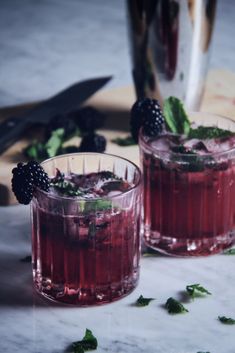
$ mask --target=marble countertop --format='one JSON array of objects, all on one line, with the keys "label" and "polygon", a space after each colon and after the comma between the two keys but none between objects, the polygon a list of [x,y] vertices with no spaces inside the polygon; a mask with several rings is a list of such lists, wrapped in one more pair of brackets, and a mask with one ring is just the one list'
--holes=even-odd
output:
[{"label": "marble countertop", "polygon": [[[70,343],[82,338],[86,328],[90,328],[98,340],[98,347],[97,352],[122,353],[139,353],[143,352],[154,353],[195,353],[199,352],[222,353],[235,353],[234,326],[224,325],[218,321],[217,316],[224,316],[235,317],[235,305],[234,296],[235,274],[234,270],[235,256],[219,255],[203,258],[192,258],[188,259],[159,256],[141,258],[141,273],[139,287],[128,296],[116,302],[97,307],[81,308],[61,306],[45,301],[33,292],[32,285],[31,267],[29,263],[19,261],[30,253],[30,234],[29,207],[18,205],[0,208],[0,226],[1,230],[0,251],[0,352],[8,353],[58,353],[66,352]],[[213,295],[189,301],[184,291],[186,284],[199,283],[209,289]],[[189,312],[181,315],[169,315],[164,307],[164,303],[171,296],[183,301]],[[139,308],[132,305],[140,295],[156,298],[148,307]]]}]

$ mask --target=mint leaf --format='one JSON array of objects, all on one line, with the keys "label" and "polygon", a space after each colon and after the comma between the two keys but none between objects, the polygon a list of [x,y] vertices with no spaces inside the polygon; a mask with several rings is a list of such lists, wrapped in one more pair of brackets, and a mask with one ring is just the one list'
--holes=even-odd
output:
[{"label": "mint leaf", "polygon": [[128,136],[124,138],[116,138],[112,140],[111,141],[111,142],[116,144],[120,146],[129,146],[136,145],[136,143],[132,137],[130,136]]},{"label": "mint leaf", "polygon": [[235,255],[235,248],[230,248],[232,249],[229,249],[223,252],[223,254],[228,255]]},{"label": "mint leaf", "polygon": [[168,313],[172,314],[185,313],[189,311],[184,307],[182,303],[181,303],[175,299],[171,297],[169,297],[165,305],[167,310],[168,310]]},{"label": "mint leaf", "polygon": [[46,141],[45,148],[46,150],[48,155],[50,158],[56,156],[62,145],[64,141],[64,129],[60,128],[53,131],[51,136],[47,142]]},{"label": "mint leaf", "polygon": [[85,335],[81,341],[77,341],[72,343],[73,351],[75,353],[82,353],[86,351],[95,350],[97,349],[98,343],[96,338],[93,334],[91,330],[87,329],[86,330]]},{"label": "mint leaf", "polygon": [[52,180],[51,185],[53,187],[62,194],[66,196],[83,196],[84,193],[80,191],[76,185],[66,180],[58,180],[60,181],[53,182]]},{"label": "mint leaf", "polygon": [[187,115],[185,111],[182,103],[178,98],[174,97],[170,97],[164,101],[163,109],[164,117],[166,121],[167,128],[172,132],[176,134],[188,134],[190,130],[190,122]]},{"label": "mint leaf", "polygon": [[189,139],[193,139],[193,138],[205,140],[205,139],[222,138],[226,138],[231,136],[235,134],[234,133],[228,130],[224,130],[216,127],[203,126],[199,126],[195,129],[193,129],[191,128],[188,135]]},{"label": "mint leaf", "polygon": [[218,320],[224,324],[233,325],[235,324],[235,319],[230,318],[223,316],[218,316]]},{"label": "mint leaf", "polygon": [[148,306],[151,301],[155,299],[153,298],[146,298],[141,295],[140,296],[137,300],[136,302],[136,306],[142,307],[144,306]]},{"label": "mint leaf", "polygon": [[186,286],[186,290],[190,296],[194,298],[195,297],[199,295],[199,296],[205,294],[211,295],[211,293],[209,291],[199,284],[191,284],[193,285],[188,285]]},{"label": "mint leaf", "polygon": [[86,213],[99,211],[103,211],[108,210],[112,208],[112,201],[108,200],[104,200],[98,199],[97,200],[93,199],[94,200],[84,200],[80,201],[80,209],[81,211]]}]

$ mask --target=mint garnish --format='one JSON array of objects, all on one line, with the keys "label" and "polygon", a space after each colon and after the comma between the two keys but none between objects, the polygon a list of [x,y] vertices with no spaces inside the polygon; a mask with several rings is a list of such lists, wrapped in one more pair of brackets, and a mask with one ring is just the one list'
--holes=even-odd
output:
[{"label": "mint garnish", "polygon": [[62,194],[66,196],[83,196],[84,194],[84,193],[80,191],[76,185],[66,180],[60,180],[62,181],[51,182],[51,186],[52,186],[58,191]]},{"label": "mint garnish", "polygon": [[190,122],[186,113],[184,109],[183,104],[178,98],[174,97],[170,97],[164,101],[163,110],[164,116],[166,123],[168,129],[172,132],[176,134],[183,134],[187,135],[189,133],[190,129]]},{"label": "mint garnish", "polygon": [[218,320],[224,324],[230,325],[234,325],[235,323],[235,319],[230,318],[223,316],[218,316]]},{"label": "mint garnish", "polygon": [[201,295],[208,294],[206,295],[211,295],[211,293],[209,291],[199,284],[191,284],[193,285],[188,285],[186,286],[186,290],[190,296],[194,298],[199,295],[199,296]]},{"label": "mint garnish", "polygon": [[228,255],[235,255],[235,248],[230,248],[232,249],[229,249],[223,252],[223,254]]},{"label": "mint garnish", "polygon": [[116,144],[120,146],[129,146],[136,145],[136,143],[132,137],[133,136],[128,136],[124,138],[116,138],[112,140],[111,141],[111,142]]},{"label": "mint garnish", "polygon": [[39,161],[59,155],[63,153],[67,153],[76,152],[78,151],[78,147],[74,146],[70,146],[64,147],[63,144],[69,139],[75,136],[79,136],[80,132],[77,128],[70,136],[65,137],[65,132],[63,128],[53,130],[50,137],[46,142],[35,141],[24,149],[24,153],[28,158]]},{"label": "mint garnish", "polygon": [[220,138],[226,138],[231,136],[235,134],[234,133],[228,130],[224,130],[220,128],[215,127],[203,126],[199,126],[195,129],[190,129],[188,136],[189,139],[193,139],[194,138],[203,140],[207,139]]},{"label": "mint garnish", "polygon": [[148,306],[151,301],[155,299],[153,298],[146,298],[142,296],[144,295],[139,295],[141,296],[137,299],[136,304],[136,306],[142,307],[144,306]]},{"label": "mint garnish", "polygon": [[96,199],[91,200],[87,199],[89,200],[83,200],[79,202],[80,208],[81,211],[86,213],[99,211],[103,211],[108,210],[112,208],[112,201],[108,200]]},{"label": "mint garnish", "polygon": [[172,314],[185,313],[189,311],[184,307],[182,303],[171,297],[169,297],[165,305],[167,310],[168,310],[168,313]]},{"label": "mint garnish", "polygon": [[97,349],[98,343],[96,338],[93,334],[91,330],[87,329],[86,330],[85,334],[82,340],[78,341],[72,343],[73,351],[75,353],[82,353],[86,351],[95,350]]}]

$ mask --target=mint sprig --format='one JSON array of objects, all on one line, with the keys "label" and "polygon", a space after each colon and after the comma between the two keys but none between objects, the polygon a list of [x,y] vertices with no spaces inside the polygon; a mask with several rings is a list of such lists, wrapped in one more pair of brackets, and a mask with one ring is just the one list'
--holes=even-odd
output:
[{"label": "mint sprig", "polygon": [[76,185],[66,180],[62,180],[60,181],[52,182],[51,185],[53,187],[61,194],[65,196],[82,196],[85,194],[81,191],[80,191]]},{"label": "mint sprig", "polygon": [[221,323],[229,325],[235,325],[235,319],[226,317],[224,316],[218,316],[218,319]]},{"label": "mint sprig", "polygon": [[228,130],[225,130],[217,127],[205,126],[199,126],[195,129],[190,128],[190,130],[188,134],[188,138],[191,139],[195,138],[196,139],[201,139],[201,140],[217,138],[226,138],[231,136],[235,134],[234,133]]},{"label": "mint sprig", "polygon": [[165,306],[168,311],[168,313],[173,314],[185,313],[189,311],[184,307],[182,303],[171,297],[166,301],[166,302]]},{"label": "mint sprig", "polygon": [[97,339],[96,338],[93,334],[91,330],[87,329],[86,328],[85,334],[82,340],[78,341],[72,343],[73,351],[75,353],[82,353],[86,351],[95,350],[97,349],[98,343]]},{"label": "mint sprig", "polygon": [[65,136],[65,132],[63,128],[59,128],[52,131],[50,138],[44,142],[35,141],[24,149],[24,154],[30,159],[39,161],[59,155],[63,153],[69,153],[73,152],[78,151],[78,147],[74,146],[70,146],[64,147],[64,143],[69,139],[75,136],[79,136],[80,132],[78,128],[70,136]]},{"label": "mint sprig", "polygon": [[205,294],[210,295],[212,294],[209,291],[199,284],[191,284],[193,285],[188,285],[186,286],[186,290],[191,297],[194,298],[197,296],[200,296]]},{"label": "mint sprig", "polygon": [[170,97],[164,101],[163,110],[164,116],[168,130],[176,134],[183,134],[188,135],[188,134],[190,130],[190,122],[184,108],[183,104],[178,98],[174,97]]},{"label": "mint sprig", "polygon": [[136,301],[136,306],[142,307],[147,306],[148,306],[150,302],[154,300],[154,298],[146,298],[142,296],[144,295],[140,295],[140,296]]}]

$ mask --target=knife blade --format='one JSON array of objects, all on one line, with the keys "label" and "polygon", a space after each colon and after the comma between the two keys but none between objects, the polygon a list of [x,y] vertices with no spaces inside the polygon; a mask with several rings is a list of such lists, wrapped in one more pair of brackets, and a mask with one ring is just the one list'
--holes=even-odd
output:
[{"label": "knife blade", "polygon": [[65,114],[77,108],[85,101],[108,82],[111,78],[111,76],[106,77],[91,79],[76,83],[52,97],[42,102],[34,108],[27,111],[19,117],[13,117],[7,118],[4,122],[0,124],[0,154],[5,151],[8,147],[20,138],[23,132],[32,125],[37,123],[46,124],[57,114]]}]

